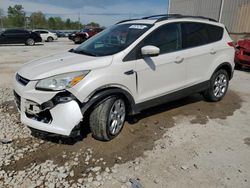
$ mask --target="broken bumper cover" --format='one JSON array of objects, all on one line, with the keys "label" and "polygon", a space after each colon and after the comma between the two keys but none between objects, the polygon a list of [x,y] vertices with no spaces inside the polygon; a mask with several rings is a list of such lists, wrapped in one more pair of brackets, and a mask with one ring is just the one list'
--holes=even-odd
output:
[{"label": "broken bumper cover", "polygon": [[[32,128],[51,133],[53,133],[66,136],[70,136],[71,132],[74,128],[76,126],[79,124],[83,117],[81,111],[77,102],[73,100],[69,102],[61,104],[56,105],[55,107],[49,110],[50,113],[52,118],[50,122],[46,123],[40,121],[35,117],[29,117],[29,116],[25,111],[25,110],[21,110],[21,118],[21,122],[28,126]],[[21,103],[21,109],[22,109],[22,101]]]},{"label": "broken bumper cover", "polygon": [[79,103],[72,95],[68,97],[64,94],[53,92],[44,92],[38,91],[33,89],[35,83],[30,82],[27,86],[23,86],[16,82],[14,89],[15,100],[19,109],[21,116],[21,122],[31,128],[49,133],[62,135],[65,136],[71,136],[74,129],[79,124],[83,117]]}]

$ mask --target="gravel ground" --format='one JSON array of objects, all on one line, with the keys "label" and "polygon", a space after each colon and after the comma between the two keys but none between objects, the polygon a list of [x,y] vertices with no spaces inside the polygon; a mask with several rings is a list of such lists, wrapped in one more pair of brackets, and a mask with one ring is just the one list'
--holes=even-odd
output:
[{"label": "gravel ground", "polygon": [[0,46],[0,160],[0,187],[89,187],[126,188],[135,185],[147,188],[158,187],[250,187],[250,89],[249,85],[250,74],[247,70],[235,71],[235,75],[230,85],[230,89],[224,100],[218,103],[206,103],[199,94],[187,98],[166,104],[156,108],[150,109],[135,117],[133,122],[127,121],[121,135],[111,142],[101,142],[94,140],[91,136],[90,131],[86,128],[84,138],[68,139],[57,137],[47,137],[43,135],[35,135],[24,125],[20,123],[19,117],[13,101],[12,88],[12,79],[15,72],[21,65],[35,58],[67,50],[76,46],[66,39],[59,39],[59,41],[30,47],[20,45]]}]

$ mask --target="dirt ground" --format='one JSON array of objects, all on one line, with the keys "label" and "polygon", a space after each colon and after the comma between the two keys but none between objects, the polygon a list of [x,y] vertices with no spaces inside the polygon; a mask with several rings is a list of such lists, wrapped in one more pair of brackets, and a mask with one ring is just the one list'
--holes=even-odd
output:
[{"label": "dirt ground", "polygon": [[[101,142],[93,139],[87,127],[84,131],[85,138],[78,138],[74,140],[57,137],[46,137],[42,135],[33,135],[24,125],[20,124],[19,119],[12,96],[12,79],[16,70],[25,63],[36,58],[51,54],[68,50],[77,46],[66,39],[59,39],[59,41],[29,47],[21,45],[10,45],[0,46],[0,119],[0,138],[12,138],[12,143],[5,145],[0,143],[0,158],[2,153],[2,163],[0,163],[0,187],[14,187],[18,185],[22,187],[33,185],[37,187],[65,187],[66,184],[54,182],[58,179],[50,177],[47,184],[45,178],[40,185],[31,178],[35,176],[27,175],[25,180],[19,183],[21,177],[17,175],[23,171],[27,174],[29,170],[44,164],[49,160],[58,167],[69,167],[69,175],[61,182],[68,182],[71,187],[132,187],[130,179],[141,183],[143,187],[231,187],[250,187],[250,82],[250,71],[246,70],[236,71],[228,92],[224,99],[217,103],[208,103],[198,94],[154,108],[149,109],[127,121],[121,135],[109,142]],[[31,147],[19,157],[15,157],[18,150],[24,150],[27,146]],[[97,173],[93,171],[96,167],[100,168]],[[1,175],[1,171],[7,175]],[[43,176],[38,173],[37,177]],[[73,170],[74,174],[70,174]]]}]

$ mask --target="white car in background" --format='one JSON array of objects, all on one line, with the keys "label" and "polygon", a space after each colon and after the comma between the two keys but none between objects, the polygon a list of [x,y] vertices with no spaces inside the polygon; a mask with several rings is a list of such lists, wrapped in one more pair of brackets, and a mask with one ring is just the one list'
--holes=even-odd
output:
[{"label": "white car in background", "polygon": [[37,30],[33,30],[33,32],[39,33],[43,41],[51,42],[58,39],[57,35],[56,34],[49,31],[48,30],[36,29]]}]

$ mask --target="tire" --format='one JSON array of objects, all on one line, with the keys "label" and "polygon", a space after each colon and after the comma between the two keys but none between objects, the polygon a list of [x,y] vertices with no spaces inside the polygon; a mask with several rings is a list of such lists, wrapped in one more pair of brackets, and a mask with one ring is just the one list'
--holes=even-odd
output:
[{"label": "tire", "polygon": [[80,44],[82,40],[80,37],[76,37],[74,41],[76,45],[77,44]]},{"label": "tire", "polygon": [[229,77],[227,71],[223,69],[221,69],[219,70],[213,74],[210,80],[209,88],[205,91],[203,93],[204,98],[209,101],[212,102],[216,102],[222,100],[226,93],[228,89],[229,81]]},{"label": "tire", "polygon": [[90,127],[92,134],[95,139],[103,141],[107,141],[111,140],[117,136],[121,131],[124,125],[125,120],[126,116],[126,107],[125,102],[122,98],[113,96],[115,97],[113,97],[104,99],[103,101],[96,106],[90,114],[90,120],[89,118]]},{"label": "tire", "polygon": [[52,37],[48,37],[47,40],[48,42],[52,42],[53,40],[53,38]]},{"label": "tire", "polygon": [[25,44],[29,46],[33,46],[35,43],[34,39],[30,38],[28,38],[25,43]]}]

